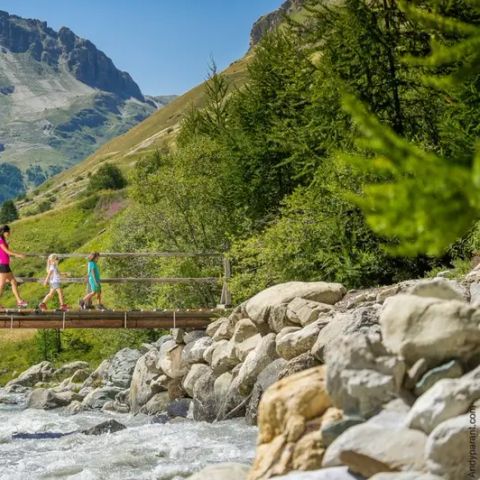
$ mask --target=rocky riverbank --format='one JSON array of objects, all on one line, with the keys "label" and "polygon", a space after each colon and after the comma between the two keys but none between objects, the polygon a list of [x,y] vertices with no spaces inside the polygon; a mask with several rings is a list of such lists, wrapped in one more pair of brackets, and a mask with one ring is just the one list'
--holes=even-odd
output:
[{"label": "rocky riverbank", "polygon": [[[86,364],[78,362],[55,369],[47,362],[34,366],[6,386],[7,392],[28,394],[28,407],[49,409],[62,407],[71,414],[94,409],[126,413],[147,413],[163,423],[180,416],[209,421],[245,416],[246,422],[260,426],[256,458],[248,474],[244,467],[227,467],[235,470],[235,477],[261,480],[273,477],[293,479],[447,479],[479,478],[479,444],[475,427],[475,408],[480,406],[480,285],[474,277],[461,282],[441,278],[409,281],[390,286],[348,293],[341,284],[291,282],[269,288],[238,307],[229,316],[215,320],[205,332],[176,330],[139,350],[124,349],[90,373]],[[194,478],[228,478],[214,475],[211,470]]]}]

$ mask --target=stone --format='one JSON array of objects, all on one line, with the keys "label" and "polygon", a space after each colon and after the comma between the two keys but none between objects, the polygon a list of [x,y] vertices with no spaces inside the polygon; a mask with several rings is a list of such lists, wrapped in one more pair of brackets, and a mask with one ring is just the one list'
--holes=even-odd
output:
[{"label": "stone", "polygon": [[[85,372],[89,370],[89,363],[82,361],[76,361],[65,364],[55,371],[54,376],[56,380],[61,380],[65,378],[70,377],[80,370]],[[87,378],[85,377],[82,381],[83,381]]]},{"label": "stone", "polygon": [[183,350],[182,355],[183,361],[188,364],[200,363],[204,362],[204,354],[208,347],[210,347],[213,343],[212,338],[208,336],[204,336],[187,343]]},{"label": "stone", "polygon": [[167,387],[167,391],[169,396],[169,399],[173,401],[173,400],[185,397],[186,393],[182,386],[182,379],[180,378],[177,378],[169,380]]},{"label": "stone", "polygon": [[331,305],[304,299],[305,298],[296,297],[287,305],[287,318],[293,323],[305,326],[317,320],[322,313],[328,313],[333,311],[333,307]]},{"label": "stone", "polygon": [[480,281],[479,283],[477,278],[477,281],[470,284],[469,291],[470,301],[472,305],[473,306],[477,308],[480,307]]},{"label": "stone", "polygon": [[258,334],[258,330],[254,323],[250,319],[249,318],[239,320],[236,324],[231,338],[234,343],[240,343]]},{"label": "stone", "polygon": [[210,323],[207,327],[205,333],[209,336],[213,338],[213,337],[220,326],[223,323],[224,319],[225,318],[220,318]]},{"label": "stone", "polygon": [[327,304],[332,305],[339,301],[343,297],[346,292],[345,288],[340,284],[336,283],[316,282],[289,282],[270,287],[251,298],[245,305],[245,309],[249,318],[256,324],[261,324],[267,321],[270,310],[277,305],[291,302],[294,298],[299,297],[307,300],[311,300]]},{"label": "stone", "polygon": [[124,348],[115,354],[112,359],[106,375],[106,379],[109,384],[123,388],[129,388],[134,370],[137,362],[141,356],[141,354],[137,349]]},{"label": "stone", "polygon": [[403,427],[401,423],[402,414],[394,410],[380,413],[366,422],[349,428],[342,434],[327,448],[323,461],[322,467],[331,467],[345,465],[352,471],[368,478],[378,473],[405,470],[421,470],[425,469],[424,451],[427,437],[423,432]]},{"label": "stone", "polygon": [[184,344],[184,342],[185,330],[181,328],[173,328],[170,330],[170,334],[172,337],[173,341],[177,344]]},{"label": "stone", "polygon": [[262,370],[258,376],[253,387],[250,399],[246,409],[245,420],[248,425],[257,425],[258,408],[261,398],[268,387],[280,379],[281,372],[285,370],[288,362],[285,360],[280,358],[273,361]]},{"label": "stone", "polygon": [[213,336],[213,340],[217,342],[221,340],[229,340],[232,336],[234,331],[235,325],[235,317],[230,317],[226,318],[222,318],[220,323]]},{"label": "stone", "polygon": [[[302,464],[311,465],[310,460],[318,457],[319,451],[318,436],[313,438],[309,437],[305,440],[305,448],[300,451],[296,450],[301,438],[319,429],[321,422],[320,418],[331,405],[331,401],[326,391],[326,375],[324,365],[285,378],[273,384],[266,390],[260,403],[258,416],[259,432],[257,454],[249,476],[249,480],[259,480],[286,473],[291,469],[293,458],[302,459]],[[312,455],[308,457],[308,448],[316,447],[312,450]],[[314,424],[316,428],[309,428],[309,421]]]},{"label": "stone", "polygon": [[101,409],[105,403],[111,400],[114,400],[117,394],[122,391],[122,388],[114,386],[107,386],[96,389],[91,392],[83,399],[82,404],[83,408],[94,409]]},{"label": "stone", "polygon": [[250,393],[257,378],[261,371],[278,357],[276,350],[275,339],[275,334],[271,333],[261,338],[255,349],[250,352],[247,356],[232,384],[232,388],[237,388],[240,393],[245,396]]},{"label": "stone", "polygon": [[206,337],[206,332],[202,330],[191,330],[193,331],[186,332],[184,336],[184,343],[188,345],[190,343],[195,342],[202,338]]},{"label": "stone", "polygon": [[107,375],[110,368],[111,363],[111,359],[107,359],[102,361],[92,374],[90,374],[88,378],[84,381],[83,386],[89,388],[96,388],[102,386],[107,380]]},{"label": "stone", "polygon": [[186,393],[191,397],[193,396],[194,387],[196,382],[202,375],[208,371],[211,371],[211,369],[208,365],[202,364],[193,364],[185,377],[184,377],[182,385]]},{"label": "stone", "polygon": [[89,369],[77,369],[70,378],[69,381],[70,384],[80,384],[84,382],[88,377],[91,373]]},{"label": "stone", "polygon": [[458,378],[462,376],[463,372],[463,368],[461,364],[456,360],[451,360],[451,361],[427,371],[422,377],[415,385],[415,395],[420,396],[433,386],[436,382],[444,378]]},{"label": "stone", "polygon": [[95,435],[110,434],[126,429],[126,426],[117,421],[113,419],[107,421],[95,426],[85,430],[81,432],[85,435]]},{"label": "stone", "polygon": [[348,416],[340,419],[334,422],[328,423],[323,426],[321,430],[322,438],[324,446],[327,447],[333,443],[340,435],[350,428],[356,425],[360,425],[366,421],[363,417],[357,416]]},{"label": "stone", "polygon": [[325,348],[340,337],[347,326],[349,324],[354,320],[352,314],[338,313],[331,317],[329,322],[325,324],[323,328],[320,331],[311,349],[312,355],[320,361],[325,362]]},{"label": "stone", "polygon": [[211,365],[213,356],[213,354],[217,346],[218,342],[215,342],[210,345],[210,346],[206,348],[203,354],[203,359],[207,364]]},{"label": "stone", "polygon": [[417,383],[428,370],[429,366],[427,361],[425,358],[421,358],[414,363],[414,365],[409,368],[406,374],[404,381],[404,387],[407,389],[414,389]]},{"label": "stone", "polygon": [[251,351],[255,349],[258,344],[261,340],[262,336],[258,332],[257,334],[246,339],[243,342],[234,344],[234,351],[237,358],[239,362],[243,362]]},{"label": "stone", "polygon": [[157,364],[157,368],[162,370],[169,378],[182,378],[187,372],[188,366],[182,357],[184,346],[182,345],[177,345],[174,340],[170,340],[163,343],[160,349],[159,356]]},{"label": "stone", "polygon": [[440,477],[428,473],[420,472],[393,472],[389,473],[383,472],[370,477],[370,480],[445,480]]},{"label": "stone", "polygon": [[212,356],[211,366],[215,374],[219,375],[231,369],[239,363],[235,350],[235,345],[232,341],[222,340],[217,343]]},{"label": "stone", "polygon": [[401,295],[386,299],[380,320],[383,338],[386,347],[394,353],[403,357],[409,365],[413,365],[417,360],[424,358],[435,364],[455,358],[459,358],[466,362],[473,360],[480,355],[480,312],[466,303],[454,300],[447,301],[434,298],[425,298],[413,295]]},{"label": "stone", "polygon": [[168,392],[161,392],[154,395],[140,410],[140,412],[149,415],[154,415],[165,412],[167,408],[171,401]]},{"label": "stone", "polygon": [[278,379],[281,379],[298,372],[312,368],[320,364],[319,363],[314,356],[307,352],[296,357],[288,361],[284,361],[284,367],[279,374]]},{"label": "stone", "polygon": [[276,476],[274,480],[363,480],[362,477],[356,475],[349,471],[347,467],[336,467],[332,468],[329,468],[307,472],[299,472],[301,471],[292,472],[286,475]]},{"label": "stone", "polygon": [[161,346],[166,342],[174,339],[173,338],[171,335],[162,335],[157,341],[153,343],[153,345],[156,350],[160,350]]},{"label": "stone", "polygon": [[376,334],[366,335],[359,332],[354,334],[344,335],[338,338],[326,352],[327,378],[327,389],[335,405],[344,411],[346,416],[359,416],[368,418],[376,414],[382,407],[386,403],[398,396],[402,386],[405,370],[405,366],[402,359],[389,354],[382,343],[380,336]]},{"label": "stone", "polygon": [[449,419],[466,413],[472,404],[480,398],[480,365],[476,369],[457,379],[444,379],[440,380],[416,400],[411,409],[406,419],[406,424],[411,428],[415,428],[421,430],[429,435],[437,425]]},{"label": "stone", "polygon": [[[141,407],[146,404],[153,395],[162,390],[154,384],[154,381],[162,375],[162,371],[157,365],[159,352],[155,349],[149,351],[139,358],[133,371],[128,402],[133,413],[138,412]],[[165,381],[167,378],[165,375]]]},{"label": "stone", "polygon": [[190,398],[181,398],[173,401],[168,404],[167,409],[167,414],[170,418],[174,418],[179,417],[185,418],[189,417],[192,408],[193,402]]},{"label": "stone", "polygon": [[291,326],[298,326],[298,325],[290,321],[287,316],[287,309],[288,303],[283,304],[275,305],[270,308],[268,315],[267,323],[270,330],[278,334],[283,328]]},{"label": "stone", "polygon": [[382,303],[388,298],[397,294],[400,290],[400,286],[398,285],[393,285],[389,286],[383,287],[378,290],[376,298],[376,302],[381,303]]},{"label": "stone", "polygon": [[191,476],[187,477],[187,480],[246,480],[249,470],[249,465],[234,463],[221,463],[208,466]]},{"label": "stone", "polygon": [[52,363],[47,361],[45,361],[38,364],[34,365],[25,371],[21,373],[19,377],[7,383],[5,387],[7,391],[13,392],[12,388],[13,386],[32,387],[39,382],[45,382],[49,381],[53,377],[55,373],[55,369]]},{"label": "stone", "polygon": [[81,401],[73,400],[65,409],[65,413],[69,415],[75,415],[79,413],[83,410],[82,402]]},{"label": "stone", "polygon": [[27,408],[48,410],[66,406],[74,400],[78,400],[82,398],[72,392],[56,393],[49,389],[40,388],[38,389],[34,389],[30,394],[27,400]]},{"label": "stone", "polygon": [[214,386],[216,378],[211,370],[204,373],[195,383],[193,395],[193,418],[197,421],[206,421],[211,422],[216,419],[218,409],[214,391]]},{"label": "stone", "polygon": [[226,397],[231,384],[233,379],[233,375],[229,372],[225,372],[215,379],[214,386],[214,395],[218,403],[219,402]]},{"label": "stone", "polygon": [[463,302],[467,300],[467,295],[465,290],[455,281],[440,277],[438,278],[422,280],[416,283],[406,291],[410,294],[423,297],[430,297],[445,300],[455,300]]},{"label": "stone", "polygon": [[293,327],[288,327],[283,330],[277,335],[276,344],[277,353],[284,359],[289,360],[298,356],[311,350],[317,339],[318,335],[321,330],[327,323],[325,320],[318,320],[298,330],[293,330]]},{"label": "stone", "polygon": [[478,436],[478,428],[475,421],[475,414],[467,414],[461,416],[455,417],[445,421],[437,426],[428,437],[426,448],[427,467],[430,472],[446,480],[467,479],[476,479],[480,478],[480,444]]}]

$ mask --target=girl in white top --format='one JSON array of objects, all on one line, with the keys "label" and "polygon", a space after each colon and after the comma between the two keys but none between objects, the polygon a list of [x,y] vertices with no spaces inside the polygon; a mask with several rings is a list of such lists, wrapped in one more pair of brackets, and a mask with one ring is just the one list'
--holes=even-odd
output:
[{"label": "girl in white top", "polygon": [[39,307],[42,311],[47,309],[47,302],[53,298],[56,292],[59,299],[60,306],[60,310],[64,311],[68,311],[68,306],[65,304],[63,291],[61,285],[61,276],[58,267],[58,257],[54,254],[52,254],[48,257],[46,271],[47,269],[47,275],[44,281],[45,286],[50,285],[50,290],[41,303],[40,303]]}]

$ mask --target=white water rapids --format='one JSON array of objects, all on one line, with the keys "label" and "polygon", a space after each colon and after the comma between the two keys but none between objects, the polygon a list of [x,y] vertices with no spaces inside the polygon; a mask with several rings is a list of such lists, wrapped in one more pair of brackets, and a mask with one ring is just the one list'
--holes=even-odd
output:
[{"label": "white water rapids", "polygon": [[[246,426],[243,419],[210,424],[202,422],[185,421],[162,424],[152,424],[150,417],[114,414],[92,411],[69,416],[59,410],[49,411],[26,409],[0,404],[0,480],[64,480],[177,480],[182,479],[210,464],[226,462],[252,463],[255,447],[257,428]],[[32,439],[24,440],[11,438],[14,433],[31,433],[48,432],[65,433],[86,429],[113,418],[128,427],[118,433],[89,436],[78,433],[55,439]]]}]

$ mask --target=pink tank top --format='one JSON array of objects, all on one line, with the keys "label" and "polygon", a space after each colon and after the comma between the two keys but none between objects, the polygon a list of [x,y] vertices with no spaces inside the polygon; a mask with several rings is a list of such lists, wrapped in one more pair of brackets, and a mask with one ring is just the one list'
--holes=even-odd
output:
[{"label": "pink tank top", "polygon": [[[10,255],[8,255],[1,247],[0,249],[0,264],[3,265],[9,265],[10,263]],[[7,249],[9,248],[8,244],[0,235],[0,245],[4,245]]]}]

